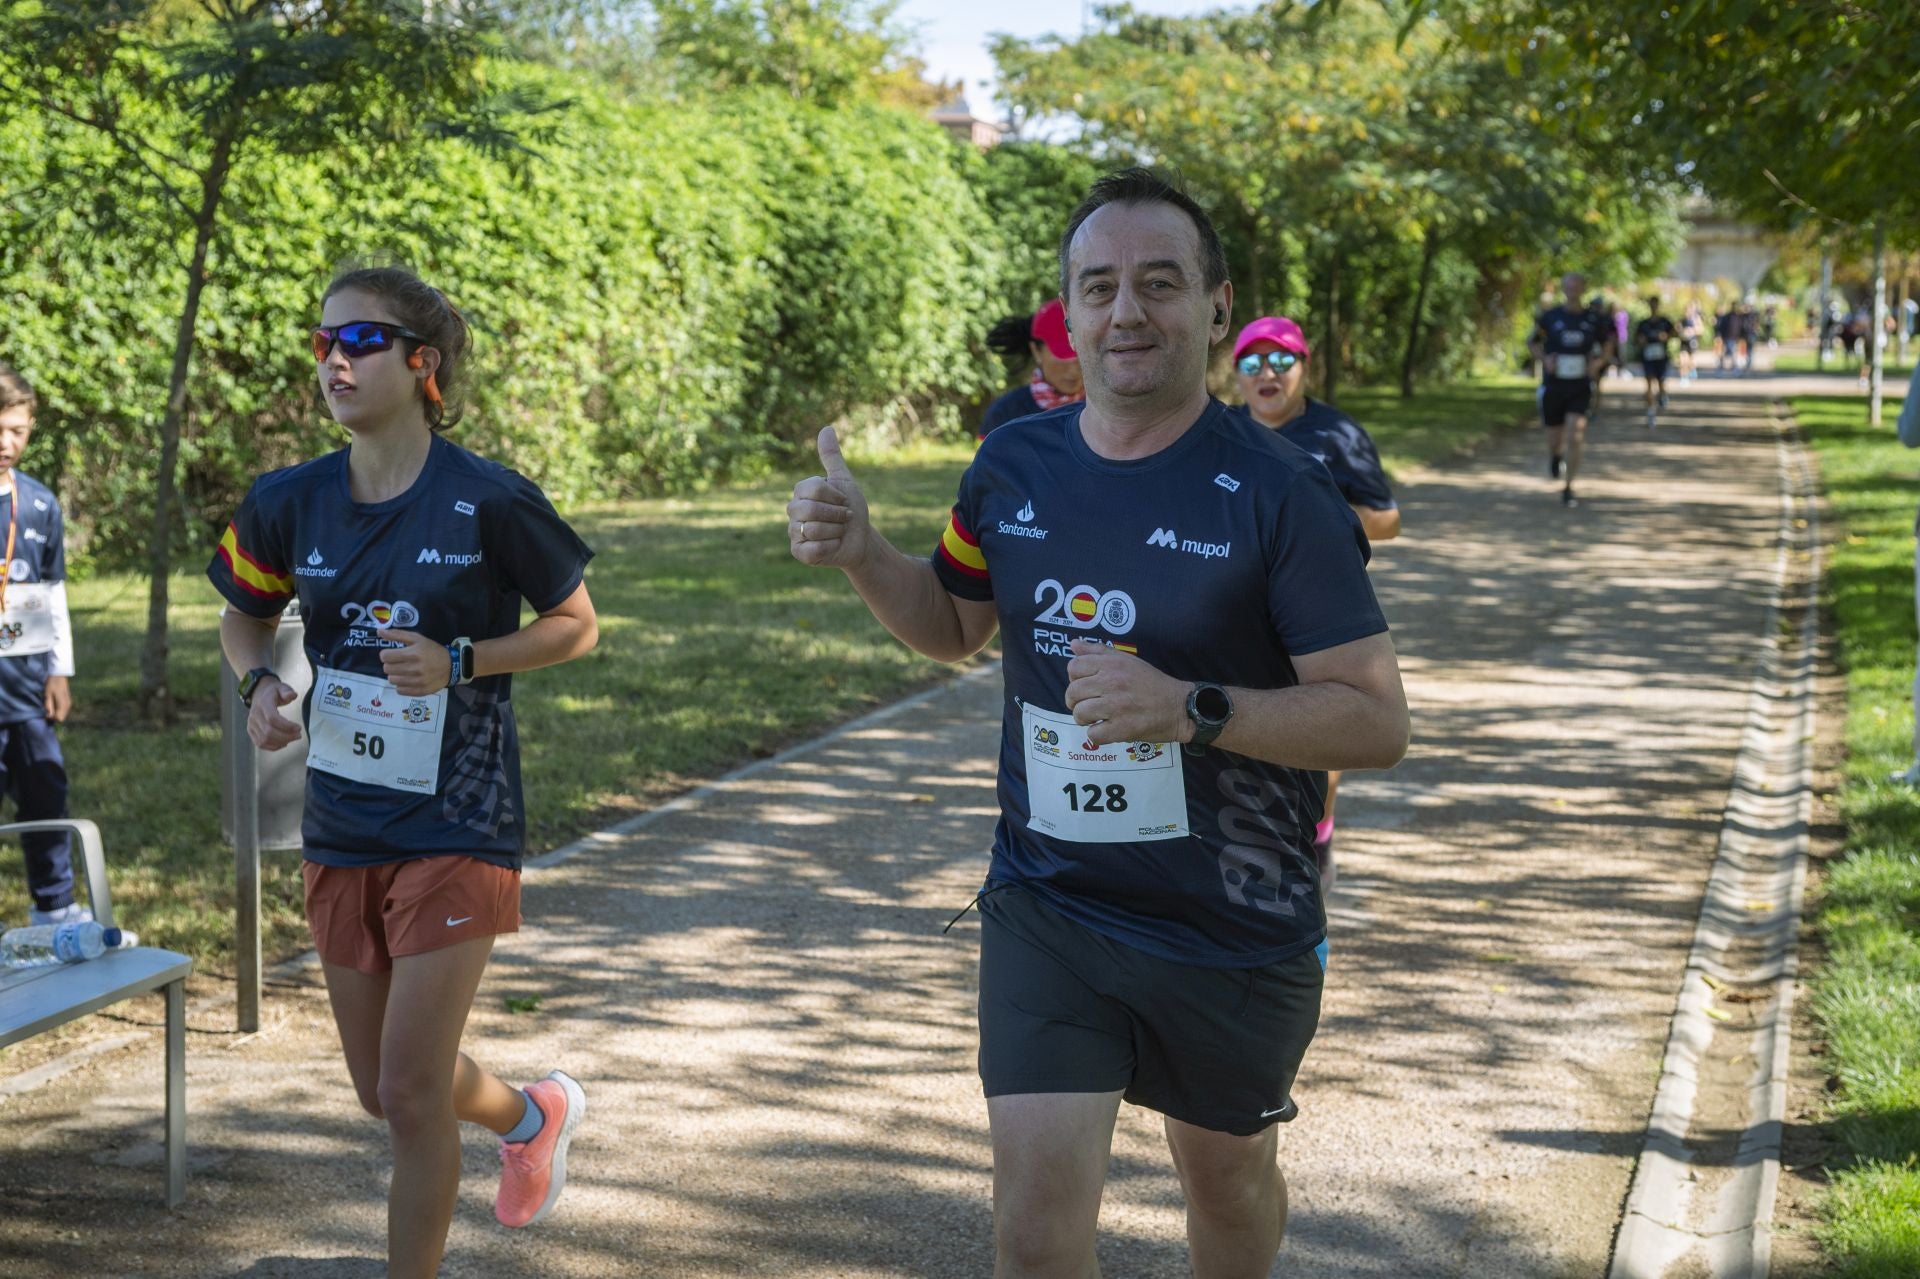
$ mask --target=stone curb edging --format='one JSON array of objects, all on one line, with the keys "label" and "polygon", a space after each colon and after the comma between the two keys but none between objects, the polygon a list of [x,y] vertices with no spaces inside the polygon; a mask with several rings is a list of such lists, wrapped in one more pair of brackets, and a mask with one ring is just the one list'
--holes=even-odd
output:
[{"label": "stone curb edging", "polygon": [[[1812,679],[1817,643],[1821,548],[1812,474],[1795,425],[1775,401],[1768,408],[1776,434],[1781,510],[1774,596],[1720,839],[1676,1006],[1648,1128],[1616,1240],[1608,1279],[1662,1279],[1686,1261],[1685,1273],[1720,1279],[1767,1279],[1771,1257],[1771,1221],[1778,1186],[1811,809]],[[1706,1053],[1716,1029],[1709,1014],[1716,985],[1772,986],[1769,1008],[1758,1016],[1748,1049],[1757,1064],[1747,1086],[1746,1119],[1728,1176],[1713,1186],[1701,1179],[1689,1138]],[[1792,635],[1781,629],[1796,608],[1802,616]],[[1764,914],[1750,909],[1754,902],[1774,903]]]}]

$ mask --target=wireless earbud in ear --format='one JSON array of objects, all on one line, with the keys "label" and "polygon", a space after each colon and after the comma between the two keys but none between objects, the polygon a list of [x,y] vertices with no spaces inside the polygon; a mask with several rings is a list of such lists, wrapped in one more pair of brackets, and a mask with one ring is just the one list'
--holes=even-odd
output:
[{"label": "wireless earbud in ear", "polygon": [[420,348],[417,348],[406,357],[406,363],[409,368],[418,370],[424,363]]}]

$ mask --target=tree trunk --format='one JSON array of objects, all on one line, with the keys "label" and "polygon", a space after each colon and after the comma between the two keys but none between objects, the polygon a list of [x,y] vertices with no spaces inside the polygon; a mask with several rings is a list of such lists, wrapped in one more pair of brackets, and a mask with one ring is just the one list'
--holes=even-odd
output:
[{"label": "tree trunk", "polygon": [[1428,293],[1432,268],[1440,245],[1437,228],[1429,226],[1424,240],[1422,261],[1408,329],[1407,342],[1401,371],[1400,392],[1402,399],[1411,398],[1414,393],[1414,368],[1424,317],[1424,304]]},{"label": "tree trunk", "polygon": [[1829,310],[1831,302],[1832,274],[1833,266],[1831,252],[1822,252],[1818,304],[1818,314],[1815,327],[1817,342],[1817,369],[1824,370],[1826,366],[1829,346],[1827,328]]},{"label": "tree trunk", "polygon": [[1873,268],[1874,276],[1873,330],[1870,336],[1872,359],[1869,400],[1869,425],[1878,428],[1882,422],[1883,367],[1886,351],[1885,323],[1887,315],[1885,235],[1884,223],[1875,223]]},{"label": "tree trunk", "polygon": [[1895,330],[1895,361],[1904,364],[1906,357],[1909,291],[1913,259],[1910,255],[1901,258],[1898,285]]},{"label": "tree trunk", "polygon": [[1337,243],[1330,251],[1328,274],[1328,300],[1326,332],[1321,361],[1323,374],[1322,393],[1329,403],[1337,398],[1340,357],[1340,284],[1341,256]]},{"label": "tree trunk", "polygon": [[163,420],[160,458],[154,493],[154,519],[149,551],[150,588],[148,625],[141,660],[141,679],[138,697],[139,714],[150,720],[170,721],[172,706],[168,677],[169,580],[171,569],[171,525],[176,485],[175,474],[187,397],[188,378],[200,306],[206,282],[206,265],[225,183],[230,171],[234,142],[231,129],[216,139],[209,165],[202,177],[202,198],[194,221],[195,237],[183,307],[177,326],[167,407]]}]

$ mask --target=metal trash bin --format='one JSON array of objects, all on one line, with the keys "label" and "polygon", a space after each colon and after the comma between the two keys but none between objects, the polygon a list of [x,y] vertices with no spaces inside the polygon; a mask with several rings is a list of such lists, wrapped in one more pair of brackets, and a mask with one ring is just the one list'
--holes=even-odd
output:
[{"label": "metal trash bin", "polygon": [[[305,737],[276,752],[259,752],[246,735],[246,710],[238,699],[239,678],[223,658],[221,665],[220,698],[222,753],[222,830],[235,853],[237,1018],[240,1031],[258,1030],[262,964],[260,941],[260,850],[299,848],[304,799],[307,741]],[[275,636],[274,669],[304,697],[313,679],[303,646],[304,624],[296,601],[283,613]],[[297,720],[300,702],[289,705],[286,712]]]}]

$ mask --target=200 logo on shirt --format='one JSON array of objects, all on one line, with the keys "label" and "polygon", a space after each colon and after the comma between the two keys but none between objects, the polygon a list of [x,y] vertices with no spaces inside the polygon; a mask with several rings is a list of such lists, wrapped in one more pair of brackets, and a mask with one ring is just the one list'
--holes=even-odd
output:
[{"label": "200 logo on shirt", "polygon": [[[1037,585],[1033,602],[1043,606],[1037,617],[1034,632],[1035,652],[1070,658],[1071,631],[1102,629],[1114,636],[1124,635],[1132,630],[1137,619],[1137,608],[1130,595],[1122,590],[1102,591],[1089,585],[1066,588],[1059,579],[1048,578]],[[1132,652],[1130,645],[1115,645]],[[1054,627],[1071,628],[1058,631]]]}]

